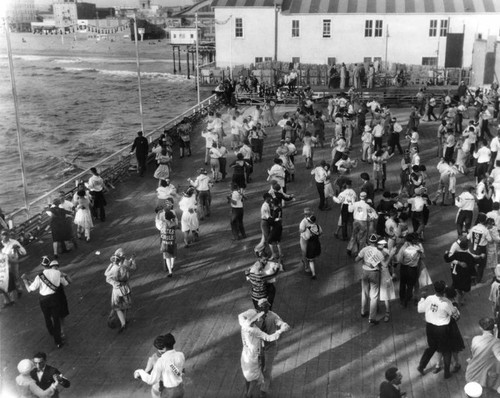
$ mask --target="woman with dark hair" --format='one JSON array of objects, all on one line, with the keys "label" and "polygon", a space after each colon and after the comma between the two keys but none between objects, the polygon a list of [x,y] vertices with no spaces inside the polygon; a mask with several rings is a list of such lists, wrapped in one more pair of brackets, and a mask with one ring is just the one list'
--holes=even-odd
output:
[{"label": "woman with dark hair", "polygon": [[281,199],[277,198],[274,198],[271,204],[271,212],[270,231],[268,239],[269,246],[270,246],[273,259],[274,259],[281,263],[281,260],[283,256],[281,245],[282,233],[283,229],[282,222],[282,214]]},{"label": "woman with dark hair", "polygon": [[306,250],[306,258],[310,268],[311,272],[311,277],[313,280],[316,279],[316,275],[315,264],[314,259],[318,257],[321,253],[321,244],[318,237],[322,234],[322,229],[316,222],[316,216],[312,215],[306,219],[311,223],[307,228],[308,233],[307,234],[308,236]]}]

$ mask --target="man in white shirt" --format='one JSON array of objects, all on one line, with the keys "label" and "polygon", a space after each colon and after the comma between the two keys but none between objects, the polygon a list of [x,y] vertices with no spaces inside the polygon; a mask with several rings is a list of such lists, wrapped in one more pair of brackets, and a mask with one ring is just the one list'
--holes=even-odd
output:
[{"label": "man in white shirt", "polygon": [[178,352],[174,349],[175,339],[173,335],[169,333],[164,336],[165,349],[159,350],[162,354],[155,364],[150,374],[141,369],[134,371],[134,378],[139,379],[150,385],[153,385],[152,392],[152,397],[162,397],[162,392],[154,388],[162,383],[167,397],[182,398],[184,394],[183,378],[185,361],[185,357],[182,352]]},{"label": "man in white shirt", "polygon": [[381,149],[382,147],[383,140],[384,130],[382,123],[378,123],[374,125],[372,132],[374,140],[374,150],[375,152]]},{"label": "man in white shirt", "polygon": [[328,166],[325,160],[322,160],[320,164],[311,171],[311,175],[313,175],[315,180],[316,185],[320,200],[318,208],[321,210],[329,210],[329,207],[326,206],[325,196],[325,192],[324,188],[329,173],[328,170]]},{"label": "man in white shirt", "polygon": [[455,205],[459,208],[456,220],[458,237],[460,238],[464,232],[468,233],[472,223],[473,212],[475,203],[475,198],[473,194],[475,190],[474,186],[470,186],[464,191],[463,191],[455,201]]},{"label": "man in white shirt", "polygon": [[349,210],[349,206],[355,203],[357,199],[357,194],[352,188],[352,182],[349,178],[345,183],[346,187],[338,196],[333,196],[332,198],[334,202],[341,204],[341,215],[340,215],[342,222],[342,240],[348,240],[348,231],[349,225],[352,230],[353,218],[353,214]]},{"label": "man in white shirt", "polygon": [[500,161],[500,139],[498,135],[498,134],[491,140],[490,144],[491,156],[491,163],[490,170],[495,165],[497,161]]},{"label": "man in white shirt", "polygon": [[51,267],[56,267],[60,264],[55,260],[51,261],[44,255],[41,265],[45,268],[42,273],[36,276],[34,281],[29,281],[24,273],[21,277],[28,292],[39,291],[40,306],[45,319],[46,326],[49,334],[53,336],[58,349],[62,347],[63,343],[61,335],[60,310],[60,302],[59,295],[56,291],[60,285],[67,286],[68,282],[61,274],[59,270]]},{"label": "man in white shirt", "polygon": [[199,174],[195,180],[193,180],[188,178],[188,182],[197,190],[198,194],[198,199],[200,206],[201,211],[201,215],[200,219],[203,220],[205,216],[210,217],[211,196],[210,189],[212,185],[212,180],[208,176],[207,170],[203,168],[199,169]]},{"label": "man in white shirt", "polygon": [[451,350],[450,350],[448,326],[452,317],[458,317],[459,313],[457,309],[444,295],[446,285],[444,281],[438,281],[434,283],[435,295],[428,296],[426,299],[422,297],[418,304],[418,313],[425,313],[427,341],[428,345],[421,358],[417,370],[421,375],[425,375],[425,368],[436,351],[442,353],[444,361],[444,378],[447,379],[451,377],[450,367],[451,361]]},{"label": "man in white shirt", "polygon": [[363,190],[359,195],[360,200],[348,206],[348,211],[353,214],[353,228],[350,241],[347,247],[347,251],[348,255],[356,255],[366,245],[368,226],[368,213],[370,206],[366,201],[367,197],[367,193]]},{"label": "man in white shirt", "polygon": [[487,260],[487,243],[492,242],[492,238],[489,229],[486,227],[487,217],[485,213],[479,213],[476,220],[476,224],[470,230],[467,237],[471,245],[470,252],[475,255],[479,256],[476,260],[476,264],[477,282],[480,283],[482,279]]},{"label": "man in white shirt", "polygon": [[259,257],[262,253],[265,254],[270,253],[269,245],[268,243],[272,218],[270,205],[273,199],[272,195],[267,192],[263,194],[264,201],[261,206],[260,213],[261,240],[255,248],[254,251]]},{"label": "man in white shirt", "polygon": [[[456,175],[456,169],[450,165],[450,160],[443,158],[441,159],[436,167],[440,174],[440,178],[437,192],[431,204],[436,205],[438,200],[441,195],[442,197],[441,206],[446,206],[445,201],[446,195],[450,190],[450,177]],[[455,201],[455,196],[452,192],[452,196],[453,204]]]},{"label": "man in white shirt", "polygon": [[368,316],[370,325],[376,325],[380,322],[376,319],[380,287],[380,276],[381,262],[384,258],[384,254],[377,248],[377,236],[373,233],[369,239],[369,245],[361,249],[355,259],[355,263],[362,260],[362,274],[361,283],[362,287],[361,302],[361,316],[364,317]]},{"label": "man in white shirt", "polygon": [[476,183],[482,180],[487,172],[490,165],[491,155],[491,151],[485,144],[483,140],[478,140],[478,149],[473,153],[473,157],[477,160],[475,171]]},{"label": "man in white shirt", "polygon": [[205,165],[208,165],[208,162],[211,148],[213,147],[213,143],[218,143],[218,139],[219,139],[218,135],[213,131],[213,127],[209,129],[207,126],[207,130],[201,132],[201,136],[206,139],[205,140],[206,144],[205,145],[206,150],[205,153]]}]

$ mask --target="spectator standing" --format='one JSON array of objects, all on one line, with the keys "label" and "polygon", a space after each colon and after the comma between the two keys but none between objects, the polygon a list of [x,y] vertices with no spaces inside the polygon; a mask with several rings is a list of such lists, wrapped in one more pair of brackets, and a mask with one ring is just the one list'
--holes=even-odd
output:
[{"label": "spectator standing", "polygon": [[149,150],[149,143],[147,139],[143,136],[143,132],[139,131],[133,143],[131,150],[131,154],[135,153],[138,165],[137,169],[138,173],[141,177],[143,176],[145,171],[146,171],[147,161]]},{"label": "spectator standing", "polygon": [[104,194],[104,190],[105,186],[104,181],[100,175],[95,167],[90,169],[92,175],[87,184],[87,188],[88,188],[93,199],[92,201],[93,203],[92,210],[94,219],[100,218],[101,221],[104,222],[106,217],[105,216],[105,210],[106,202]]}]

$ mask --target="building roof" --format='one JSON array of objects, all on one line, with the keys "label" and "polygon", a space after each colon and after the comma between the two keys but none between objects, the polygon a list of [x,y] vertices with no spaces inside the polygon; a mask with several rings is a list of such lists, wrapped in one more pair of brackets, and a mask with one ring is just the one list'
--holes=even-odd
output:
[{"label": "building roof", "polygon": [[211,7],[273,7],[275,3],[282,3],[282,10],[284,13],[297,14],[312,14],[316,13],[325,14],[356,14],[371,14],[416,13],[420,14],[429,13],[496,13],[500,12],[500,0],[282,0],[214,0]]}]

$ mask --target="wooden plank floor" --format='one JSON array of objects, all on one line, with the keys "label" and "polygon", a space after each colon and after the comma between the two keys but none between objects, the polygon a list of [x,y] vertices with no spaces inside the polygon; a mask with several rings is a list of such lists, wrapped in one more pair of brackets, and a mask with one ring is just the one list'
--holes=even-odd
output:
[{"label": "wooden plank floor", "polygon": [[[186,354],[186,397],[242,397],[244,385],[240,367],[241,344],[237,314],[252,307],[243,271],[254,261],[253,248],[260,238],[259,213],[262,193],[269,189],[265,177],[279,140],[278,128],[269,128],[264,162],[255,166],[254,182],[249,185],[245,213],[245,222],[248,238],[236,243],[231,241],[229,222],[230,210],[227,204],[228,183],[216,184],[213,191],[212,217],[201,224],[201,240],[189,249],[179,248],[174,279],[166,278],[162,270],[158,235],[154,225],[155,190],[157,182],[152,177],[152,169],[144,179],[133,174],[108,195],[107,221],[94,226],[91,243],[82,242],[76,251],[61,256],[62,269],[73,277],[74,283],[66,289],[71,313],[66,322],[67,345],[62,350],[56,350],[46,331],[36,295],[24,295],[15,307],[0,310],[0,396],[6,396],[13,391],[17,362],[40,350],[48,353],[49,363],[58,367],[72,382],[71,389],[62,392],[63,397],[149,397],[149,387],[132,378],[134,369],[144,367],[155,336],[171,331],[177,339],[176,348]],[[293,327],[279,342],[279,352],[275,364],[272,397],[377,397],[379,384],[387,367],[397,365],[403,374],[403,389],[411,397],[460,397],[464,383],[464,371],[470,340],[478,333],[477,320],[489,314],[488,285],[473,288],[459,324],[468,348],[461,355],[462,371],[445,382],[442,374],[421,376],[416,371],[418,360],[426,344],[423,318],[414,308],[402,309],[394,302],[391,322],[372,327],[360,316],[360,268],[345,254],[346,243],[333,238],[340,209],[316,213],[325,233],[322,238],[323,253],[318,263],[318,280],[312,281],[301,271],[297,228],[305,206],[316,208],[318,201],[315,186],[302,158],[297,156],[297,178],[288,188],[298,199],[284,207],[284,244],[286,271],[278,278],[275,311]],[[130,314],[130,326],[121,336],[106,327],[106,319],[109,311],[110,289],[103,275],[111,255],[118,246],[138,255],[138,269],[131,279],[134,304]],[[454,225],[455,207],[432,207],[425,245],[429,271],[433,279],[441,278],[450,281],[448,268],[442,260],[442,254],[455,238]],[[181,185],[203,165],[203,144],[200,137],[195,137],[193,158],[175,159],[173,182]],[[428,167],[430,193],[435,192],[437,180],[434,140],[437,123],[423,123],[423,161]],[[41,255],[51,253],[50,236],[29,246],[29,254],[21,263],[21,271],[34,274]],[[388,189],[397,190],[399,183],[399,157],[388,165]],[[363,171],[371,172],[368,165],[361,164],[352,176],[355,187],[359,186],[359,174]],[[330,148],[316,150],[315,162],[330,158]],[[402,123],[406,120],[409,110],[403,109],[394,111]],[[355,137],[354,156],[359,156],[359,137]],[[464,186],[469,179],[460,176],[459,185]],[[331,138],[333,131],[328,124],[327,138]],[[279,108],[278,114],[291,109]]]}]

